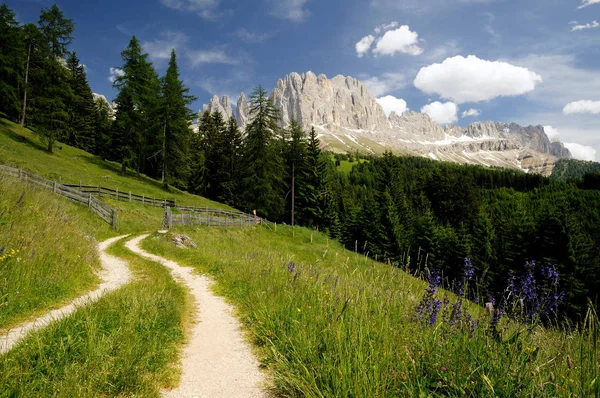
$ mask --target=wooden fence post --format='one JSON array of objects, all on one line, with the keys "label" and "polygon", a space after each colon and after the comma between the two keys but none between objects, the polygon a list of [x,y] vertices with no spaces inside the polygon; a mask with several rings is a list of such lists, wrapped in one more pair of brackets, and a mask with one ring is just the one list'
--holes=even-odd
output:
[{"label": "wooden fence post", "polygon": [[53,186],[53,192],[56,193],[57,191],[57,183],[58,182],[54,181]]},{"label": "wooden fence post", "polygon": [[117,229],[117,223],[118,225],[116,212],[113,208],[111,211],[112,218],[112,222],[111,224],[114,229]]},{"label": "wooden fence post", "polygon": [[142,194],[142,204],[145,204],[145,196],[146,195]]},{"label": "wooden fence post", "polygon": [[130,190],[129,192],[129,202],[133,201],[132,200],[132,195]]},{"label": "wooden fence post", "polygon": [[274,226],[274,232],[277,232],[277,224],[275,221]]},{"label": "wooden fence post", "polygon": [[167,208],[167,222],[168,230],[171,230],[172,228],[172,216],[171,209],[169,208]]},{"label": "wooden fence post", "polygon": [[119,198],[119,190],[117,186],[116,191],[116,200],[120,199]]},{"label": "wooden fence post", "polygon": [[263,220],[264,219],[260,218],[260,223],[261,229],[263,226]]},{"label": "wooden fence post", "polygon": [[88,207],[92,208],[91,207],[92,201],[92,195],[93,194],[89,193],[88,200]]},{"label": "wooden fence post", "polygon": [[22,169],[19,168],[18,172],[19,170],[19,179],[22,179]]}]

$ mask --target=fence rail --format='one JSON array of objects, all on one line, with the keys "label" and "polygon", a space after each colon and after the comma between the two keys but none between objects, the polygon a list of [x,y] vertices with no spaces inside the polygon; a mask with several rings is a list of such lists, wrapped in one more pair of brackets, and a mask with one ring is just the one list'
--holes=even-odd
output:
[{"label": "fence rail", "polygon": [[175,226],[200,225],[215,227],[233,228],[235,227],[239,228],[250,227],[256,225],[265,225],[273,230],[275,225],[259,217],[240,212],[216,209],[212,208],[184,207],[166,207],[164,212],[163,225],[163,229],[171,229]]},{"label": "fence rail", "polygon": [[114,229],[118,229],[119,225],[116,211],[111,207],[89,193],[79,191],[71,186],[52,181],[20,169],[13,168],[6,166],[0,165],[0,174],[20,179],[33,184],[52,191],[60,195],[87,206],[102,219],[111,225]]},{"label": "fence rail", "polygon": [[142,194],[141,195],[130,192],[107,188],[99,185],[95,186],[78,184],[62,184],[64,185],[78,190],[84,193],[90,193],[99,196],[106,196],[116,200],[131,202],[140,202],[145,205],[160,207],[176,207],[176,201],[168,199],[148,197]]}]

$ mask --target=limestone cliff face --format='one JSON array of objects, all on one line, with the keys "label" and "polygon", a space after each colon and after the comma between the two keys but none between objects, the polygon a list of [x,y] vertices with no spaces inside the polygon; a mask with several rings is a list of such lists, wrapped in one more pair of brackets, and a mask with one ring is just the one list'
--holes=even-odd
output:
[{"label": "limestone cliff face", "polygon": [[246,126],[248,122],[249,112],[249,108],[248,103],[245,96],[243,91],[237,101],[236,114],[236,120],[239,127],[241,131],[244,131]]},{"label": "limestone cliff face", "polygon": [[446,139],[446,132],[441,126],[433,121],[429,115],[411,111],[402,113],[402,115],[398,115],[394,112],[390,113],[388,126],[392,139],[412,140],[421,141],[438,141]]},{"label": "limestone cliff face", "polygon": [[229,96],[223,96],[220,100],[217,96],[213,96],[209,104],[203,105],[203,112],[209,111],[211,114],[216,112],[220,112],[226,121],[230,119],[233,115],[233,111],[231,106]]},{"label": "limestone cliff face", "polygon": [[357,80],[351,77],[337,76],[330,80],[324,75],[316,76],[312,71],[304,74],[293,73],[278,81],[277,85],[272,94],[272,98],[276,107],[280,108],[282,116],[281,126],[286,127],[293,118],[305,129],[309,129],[313,126],[320,126],[332,132],[340,132],[351,130],[357,130],[375,132],[385,132],[388,127],[387,119],[383,110],[369,90]]}]

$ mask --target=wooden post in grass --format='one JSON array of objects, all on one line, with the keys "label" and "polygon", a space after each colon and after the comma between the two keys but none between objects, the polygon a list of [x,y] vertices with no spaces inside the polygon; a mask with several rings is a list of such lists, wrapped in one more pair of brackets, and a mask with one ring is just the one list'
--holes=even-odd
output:
[{"label": "wooden post in grass", "polygon": [[142,198],[142,204],[145,204],[145,196],[143,193]]},{"label": "wooden post in grass", "polygon": [[277,232],[277,224],[275,221],[274,226],[274,232]]},{"label": "wooden post in grass", "polygon": [[264,219],[260,218],[260,223],[261,229],[263,226],[263,220]]},{"label": "wooden post in grass", "polygon": [[92,200],[92,195],[93,194],[89,193],[88,200],[88,207],[91,208]]},{"label": "wooden post in grass", "polygon": [[57,191],[57,183],[58,182],[54,181],[53,186],[53,192],[56,193]]},{"label": "wooden post in grass", "polygon": [[19,168],[18,173],[19,171],[19,179],[22,179],[22,169]]},{"label": "wooden post in grass", "polygon": [[132,195],[130,190],[129,192],[129,202],[133,201],[132,200]]},{"label": "wooden post in grass", "polygon": [[120,199],[119,198],[119,190],[117,186],[116,191],[116,200]]}]

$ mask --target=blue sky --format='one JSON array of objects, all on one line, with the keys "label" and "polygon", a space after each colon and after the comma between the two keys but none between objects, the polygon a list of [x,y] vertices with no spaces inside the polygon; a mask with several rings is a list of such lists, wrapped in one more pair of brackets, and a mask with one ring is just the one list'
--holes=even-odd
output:
[{"label": "blue sky", "polygon": [[[198,109],[214,95],[230,95],[234,103],[241,91],[248,93],[260,83],[270,91],[279,79],[291,72],[311,71],[332,77],[338,74],[353,76],[363,81],[388,109],[426,111],[438,122],[465,125],[473,121],[490,120],[549,126],[546,130],[566,143],[579,158],[595,159],[600,148],[600,0],[261,0],[249,1],[213,0],[57,0],[58,7],[77,24],[72,47],[86,66],[92,89],[112,99],[116,94],[110,83],[111,68],[122,66],[120,55],[133,34],[139,38],[160,73],[164,73],[170,48],[177,49],[183,79],[198,100],[193,109]],[[16,11],[20,22],[37,22],[40,9],[54,3],[46,0],[11,0],[5,3]]]}]

